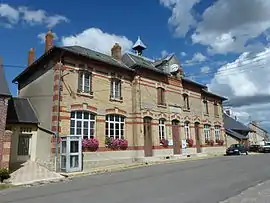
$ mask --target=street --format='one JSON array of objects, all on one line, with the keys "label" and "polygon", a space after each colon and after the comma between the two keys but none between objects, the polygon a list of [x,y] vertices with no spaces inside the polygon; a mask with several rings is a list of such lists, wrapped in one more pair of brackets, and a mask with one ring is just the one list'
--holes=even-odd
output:
[{"label": "street", "polygon": [[158,165],[105,174],[81,177],[75,178],[68,182],[50,184],[37,187],[25,188],[15,188],[0,194],[0,203],[42,203],[52,202],[63,203],[82,203],[86,202],[99,203],[109,202],[112,203],[165,203],[217,203],[227,199],[240,193],[248,188],[270,179],[270,154],[262,154],[260,155],[239,156],[225,157],[217,157],[209,159],[169,164]]}]

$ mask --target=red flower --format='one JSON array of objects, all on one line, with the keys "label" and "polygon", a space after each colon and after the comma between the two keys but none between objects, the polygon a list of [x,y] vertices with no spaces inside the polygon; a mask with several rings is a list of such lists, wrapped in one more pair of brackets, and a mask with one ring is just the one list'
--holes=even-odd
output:
[{"label": "red flower", "polygon": [[194,144],[194,142],[192,138],[188,138],[186,141],[188,145],[188,147],[192,147]]},{"label": "red flower", "polygon": [[160,143],[161,143],[163,147],[168,147],[169,145],[169,144],[168,140],[163,138],[164,139],[161,139]]}]

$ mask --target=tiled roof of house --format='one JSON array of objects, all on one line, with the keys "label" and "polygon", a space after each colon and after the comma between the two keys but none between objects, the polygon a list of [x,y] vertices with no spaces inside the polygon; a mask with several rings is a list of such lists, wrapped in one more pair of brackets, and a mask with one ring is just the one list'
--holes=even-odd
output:
[{"label": "tiled roof of house", "polygon": [[234,130],[249,131],[251,132],[252,130],[245,125],[238,121],[232,118],[225,113],[223,113],[224,124],[224,128],[227,129]]},{"label": "tiled roof of house", "polygon": [[225,129],[225,132],[231,136],[240,140],[244,139],[248,139],[248,137],[234,131],[230,129]]},{"label": "tiled roof of house", "polygon": [[205,89],[202,89],[202,91],[206,94],[216,97],[220,98],[224,101],[228,99],[226,98],[211,92]]},{"label": "tiled roof of house", "polygon": [[10,90],[9,90],[7,81],[5,75],[2,63],[2,60],[0,56],[0,96],[6,96],[10,97],[11,95]]},{"label": "tiled roof of house", "polygon": [[7,123],[12,124],[16,123],[29,124],[38,124],[39,122],[35,113],[28,99],[24,98],[13,98],[9,100],[8,105],[7,119]]},{"label": "tiled roof of house", "polygon": [[257,128],[258,128],[267,133],[268,133],[268,131],[261,127],[251,122],[250,124],[256,127]]}]

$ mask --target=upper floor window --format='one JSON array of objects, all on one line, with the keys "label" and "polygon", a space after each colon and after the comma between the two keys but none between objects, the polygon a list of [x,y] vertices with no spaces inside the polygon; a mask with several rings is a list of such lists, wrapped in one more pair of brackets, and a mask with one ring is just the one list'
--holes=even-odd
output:
[{"label": "upper floor window", "polygon": [[157,104],[160,105],[165,105],[165,89],[160,87],[158,87],[157,90]]},{"label": "upper floor window", "polygon": [[210,136],[210,125],[206,124],[205,124],[203,129],[205,138],[205,141],[209,141],[211,137]]},{"label": "upper floor window", "polygon": [[214,115],[218,117],[219,115],[218,105],[215,101],[214,106]]},{"label": "upper floor window", "polygon": [[95,134],[95,115],[89,112],[85,111],[73,111],[72,113],[71,111],[70,130],[70,134],[73,135],[77,135],[82,136],[83,139],[87,139],[94,138]]},{"label": "upper floor window", "polygon": [[189,139],[190,137],[190,130],[189,123],[187,120],[184,124],[184,127],[185,139]]},{"label": "upper floor window", "polygon": [[165,126],[165,119],[159,119],[159,138],[160,142],[162,139],[166,139],[166,135],[165,130],[166,129]]},{"label": "upper floor window", "polygon": [[191,109],[190,108],[189,101],[189,96],[187,94],[183,94],[184,105],[184,109],[187,110]]},{"label": "upper floor window", "polygon": [[214,129],[215,140],[218,141],[216,140],[220,140],[220,126],[215,126]]},{"label": "upper floor window", "polygon": [[78,91],[84,93],[92,93],[92,86],[91,88],[92,82],[91,83],[92,78],[91,73],[82,71],[79,72],[78,87]]},{"label": "upper floor window", "polygon": [[209,112],[208,107],[208,103],[205,99],[203,102],[203,108],[204,114],[207,114],[208,116]]},{"label": "upper floor window", "polygon": [[116,99],[120,100],[122,99],[121,86],[121,80],[116,78],[113,78],[111,81],[111,93],[110,98],[112,99]]},{"label": "upper floor window", "polygon": [[115,139],[119,138],[123,138],[124,136],[124,128],[125,120],[124,116],[113,114],[111,115],[107,115],[106,118],[106,136],[111,137]]}]

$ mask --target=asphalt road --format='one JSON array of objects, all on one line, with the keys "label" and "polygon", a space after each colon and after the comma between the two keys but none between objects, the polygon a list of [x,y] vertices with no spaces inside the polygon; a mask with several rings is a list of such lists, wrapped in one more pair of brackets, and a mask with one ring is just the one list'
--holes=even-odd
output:
[{"label": "asphalt road", "polygon": [[96,203],[103,203],[107,202],[114,203],[208,203],[217,203],[230,197],[238,194],[244,190],[261,182],[270,179],[270,154],[263,154],[261,155],[255,155],[232,157],[218,157],[205,160],[201,160],[171,164],[157,165],[120,172],[76,178],[68,182],[51,184],[37,187],[27,188],[17,188],[0,194],[0,203],[55,203],[83,203],[87,202]]}]

